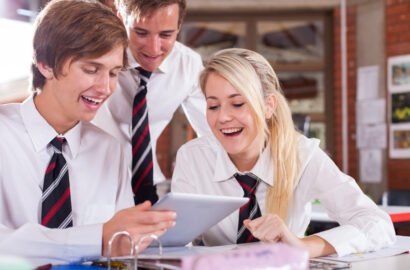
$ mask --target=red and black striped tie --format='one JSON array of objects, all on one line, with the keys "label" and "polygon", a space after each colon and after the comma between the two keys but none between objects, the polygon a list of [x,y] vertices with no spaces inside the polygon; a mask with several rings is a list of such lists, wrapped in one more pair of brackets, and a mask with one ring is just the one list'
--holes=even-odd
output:
[{"label": "red and black striped tie", "polygon": [[139,67],[138,69],[140,76],[140,83],[138,91],[134,99],[133,105],[132,126],[132,187],[134,195],[134,201],[136,205],[145,201],[145,200],[149,200],[154,204],[158,199],[156,188],[153,184],[153,164],[152,149],[150,139],[148,113],[146,98],[147,90],[147,83],[152,73]]},{"label": "red and black striped tie", "polygon": [[70,196],[70,190],[68,170],[66,161],[62,154],[62,145],[67,141],[63,138],[55,137],[50,143],[54,153],[46,170],[44,179],[42,200],[41,223],[43,225],[50,228],[65,228],[73,226],[71,201]]},{"label": "red and black striped tie", "polygon": [[252,220],[261,216],[260,208],[256,199],[255,194],[257,187],[260,181],[258,177],[251,173],[246,174],[242,175],[237,173],[234,176],[244,191],[244,197],[249,198],[249,202],[240,208],[237,238],[237,244],[244,243],[254,242],[258,242],[259,240],[253,236],[243,223],[244,219],[248,219]]}]

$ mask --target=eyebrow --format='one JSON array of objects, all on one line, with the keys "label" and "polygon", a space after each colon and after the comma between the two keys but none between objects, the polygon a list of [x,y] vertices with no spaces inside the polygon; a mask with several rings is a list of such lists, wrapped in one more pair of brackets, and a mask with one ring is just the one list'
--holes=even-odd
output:
[{"label": "eyebrow", "polygon": [[[86,60],[84,61],[83,62],[88,65],[93,65],[99,67],[105,66],[103,64],[93,61],[88,61]],[[119,65],[114,67],[110,70],[115,69],[120,69],[124,67],[121,65]]]},{"label": "eyebrow", "polygon": [[[233,98],[239,96],[241,96],[241,94],[232,94],[227,97],[229,98]],[[206,97],[206,99],[219,99],[217,97],[213,96],[210,96]]]},{"label": "eyebrow", "polygon": [[[133,27],[133,30],[136,31],[149,32],[148,30],[143,28],[137,27]],[[168,29],[170,30],[165,30],[159,32],[161,33],[175,33],[173,32],[177,31],[177,29]]]}]

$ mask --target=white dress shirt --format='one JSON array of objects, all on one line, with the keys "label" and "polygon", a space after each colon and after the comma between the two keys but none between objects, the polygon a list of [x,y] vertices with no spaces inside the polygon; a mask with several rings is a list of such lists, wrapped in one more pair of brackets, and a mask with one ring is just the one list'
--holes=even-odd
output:
[{"label": "white dress shirt", "polygon": [[[181,105],[190,123],[199,136],[210,132],[206,119],[206,104],[204,96],[200,89],[198,80],[200,73],[203,69],[202,61],[200,55],[179,42],[176,42],[171,52],[168,56],[161,64],[158,69],[153,72],[147,84],[147,103],[149,119],[149,127],[153,157],[154,183],[162,182],[165,178],[161,171],[156,158],[156,146],[157,140],[165,128],[172,119],[173,115],[180,105]],[[140,80],[138,71],[134,68],[141,66],[136,61],[129,49],[128,54],[129,68],[125,71],[120,72],[116,90],[106,103],[99,111],[93,122],[94,123],[118,139],[124,145],[124,155],[131,171],[132,154],[131,140],[133,100],[139,86]]]},{"label": "white dress shirt", "polygon": [[[395,239],[395,232],[389,216],[378,208],[360,189],[353,178],[341,172],[329,157],[318,147],[320,141],[300,136],[299,143],[299,158],[301,167],[292,201],[289,208],[287,224],[291,231],[302,238],[310,221],[312,200],[319,199],[321,203],[326,209],[330,217],[339,222],[340,226],[317,234],[331,244],[340,256],[356,252],[374,250],[393,243]],[[177,154],[176,164],[171,185],[172,192],[195,193],[243,197],[244,193],[241,187],[233,176],[238,171],[221,145],[213,136],[207,136],[190,141],[181,147]],[[236,239],[238,224],[238,211],[236,211],[203,234],[202,239],[205,245],[222,245],[236,243]],[[268,186],[274,186],[274,172],[272,156],[268,145],[251,171],[262,180],[256,192],[256,197],[263,216],[265,213],[265,199]]]},{"label": "white dress shirt", "polygon": [[63,155],[67,162],[70,185],[73,222],[73,227],[66,229],[50,229],[40,225],[41,215],[41,199],[44,174],[54,152],[48,144],[58,134],[38,112],[31,97],[21,104],[0,105],[0,253],[23,256],[37,265],[49,263],[67,263],[80,260],[84,257],[100,256],[102,249],[102,225],[112,217],[117,210],[133,206],[133,199],[126,167],[122,163],[123,157],[120,145],[116,140],[98,128],[89,123],[81,122],[63,135],[68,142],[63,147]]}]

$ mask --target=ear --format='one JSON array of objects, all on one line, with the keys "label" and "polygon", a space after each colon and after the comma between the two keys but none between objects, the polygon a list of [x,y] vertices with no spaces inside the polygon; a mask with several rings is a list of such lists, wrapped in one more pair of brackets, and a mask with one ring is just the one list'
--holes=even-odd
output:
[{"label": "ear", "polygon": [[41,62],[38,62],[37,65],[36,65],[41,74],[47,79],[49,80],[53,79],[54,75],[52,68],[45,64]]},{"label": "ear", "polygon": [[265,98],[266,109],[265,113],[265,117],[266,119],[270,119],[275,111],[276,109],[277,103],[277,99],[275,95],[271,94]]}]

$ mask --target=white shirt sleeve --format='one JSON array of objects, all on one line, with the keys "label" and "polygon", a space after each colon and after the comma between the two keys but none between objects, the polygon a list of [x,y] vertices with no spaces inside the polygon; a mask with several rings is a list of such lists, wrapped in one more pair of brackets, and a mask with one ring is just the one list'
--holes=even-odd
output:
[{"label": "white shirt sleeve", "polygon": [[180,148],[176,156],[176,163],[171,184],[171,192],[190,193],[195,193],[195,181],[189,181],[189,179],[194,179],[195,175],[190,174],[189,172],[191,169],[195,169],[195,165],[190,163],[185,154],[187,152]]},{"label": "white shirt sleeve", "polygon": [[306,189],[306,195],[308,199],[312,199],[317,198],[326,209],[330,217],[339,222],[340,226],[317,234],[331,244],[335,249],[338,255],[342,256],[353,253],[374,250],[394,243],[395,239],[395,232],[390,217],[386,213],[379,209],[375,203],[363,193],[353,178],[341,172],[331,159],[321,150],[315,150],[312,158],[303,172],[300,182],[300,188]]},{"label": "white shirt sleeve", "polygon": [[199,137],[211,133],[209,126],[206,120],[206,101],[203,93],[199,85],[199,75],[203,69],[202,61],[200,57],[197,58],[195,62],[197,70],[192,72],[195,76],[192,87],[188,96],[186,97],[181,105],[188,120],[193,128],[196,132]]},{"label": "white shirt sleeve", "polygon": [[89,258],[101,256],[102,240],[102,224],[96,224],[72,227],[67,229],[50,229],[38,224],[28,223],[16,229],[12,230],[0,224],[0,254],[11,254],[25,257],[35,264],[40,265],[45,263],[60,264],[77,262],[82,258]]}]

